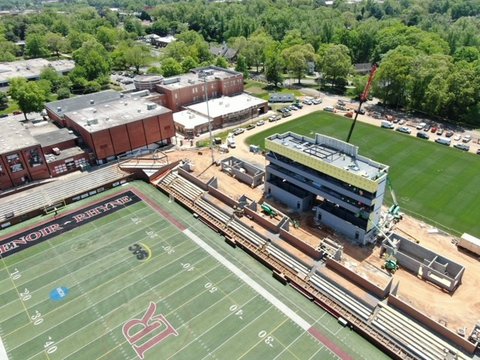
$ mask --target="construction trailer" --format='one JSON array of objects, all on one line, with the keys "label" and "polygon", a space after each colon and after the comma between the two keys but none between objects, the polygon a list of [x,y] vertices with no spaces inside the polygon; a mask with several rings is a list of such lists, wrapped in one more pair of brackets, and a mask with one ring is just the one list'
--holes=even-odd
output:
[{"label": "construction trailer", "polygon": [[480,255],[480,239],[466,233],[464,233],[458,241],[457,246],[467,250],[477,255]]}]

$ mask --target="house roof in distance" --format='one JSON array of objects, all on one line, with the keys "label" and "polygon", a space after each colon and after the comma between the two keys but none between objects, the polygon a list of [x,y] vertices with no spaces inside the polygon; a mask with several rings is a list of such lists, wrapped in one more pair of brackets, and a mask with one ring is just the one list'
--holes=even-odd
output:
[{"label": "house roof in distance", "polygon": [[203,102],[188,106],[185,108],[187,109],[205,116],[209,113],[211,118],[215,118],[237,112],[268,103],[264,100],[244,93],[242,94],[230,97],[224,97],[213,99],[209,99],[208,104],[208,112],[207,109],[207,103]]},{"label": "house roof in distance", "polygon": [[8,118],[1,119],[0,123],[2,131],[0,133],[0,154],[3,154],[20,150],[32,146],[40,144],[30,133],[23,123],[13,118],[6,117]]},{"label": "house roof in distance", "polygon": [[38,78],[42,70],[46,67],[51,67],[58,72],[67,72],[73,70],[75,64],[73,60],[61,60],[51,61],[40,58],[35,59],[23,60],[0,63],[0,83],[4,83],[15,77],[20,77],[28,79],[33,79]]}]

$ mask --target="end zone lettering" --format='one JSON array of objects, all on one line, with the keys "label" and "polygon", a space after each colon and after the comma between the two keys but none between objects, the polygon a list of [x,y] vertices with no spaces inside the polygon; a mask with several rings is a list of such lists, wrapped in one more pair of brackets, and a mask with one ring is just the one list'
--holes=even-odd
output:
[{"label": "end zone lettering", "polygon": [[112,198],[108,198],[101,202],[79,210],[73,213],[62,216],[21,233],[0,240],[0,256],[6,257],[31,246],[37,244],[96,219],[105,215],[110,214],[123,208],[141,201],[141,199],[132,192],[128,191]]},{"label": "end zone lettering", "polygon": [[132,198],[127,195],[120,198],[101,205],[97,206],[77,215],[73,216],[74,221],[77,223],[83,222],[85,220],[99,215],[109,211],[118,207],[119,206],[123,206],[127,203],[132,202]]},{"label": "end zone lettering", "polygon": [[52,224],[40,229],[33,231],[26,235],[17,238],[11,241],[0,244],[0,256],[10,251],[18,248],[22,245],[26,245],[30,242],[34,242],[39,240],[42,241],[41,239],[49,235],[57,232],[63,229],[63,228],[60,224],[56,223],[57,224]]}]

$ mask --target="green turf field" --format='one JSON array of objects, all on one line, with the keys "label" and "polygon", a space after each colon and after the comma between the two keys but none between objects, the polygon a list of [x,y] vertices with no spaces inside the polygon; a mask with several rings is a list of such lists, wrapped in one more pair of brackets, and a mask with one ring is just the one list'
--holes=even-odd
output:
[{"label": "green turf field", "polygon": [[[147,184],[137,182],[135,186],[187,227],[188,231],[182,231],[144,202],[139,202],[33,246],[21,252],[2,259],[0,271],[0,335],[10,360],[65,359],[137,359],[142,350],[145,359],[333,359],[339,358],[301,327],[294,317],[299,316],[322,332],[327,339],[343,349],[351,358],[380,359],[388,358],[372,345],[347,328],[343,328],[331,317],[290,288],[283,286],[271,278],[271,273],[241,251],[229,248],[218,235],[200,222],[193,219],[192,215]],[[129,248],[133,243],[140,244],[146,251],[148,259],[139,260]],[[259,285],[273,297],[273,301],[256,290],[252,283]],[[215,248],[218,257],[210,256],[205,247]],[[281,310],[275,301],[279,301],[295,315]],[[206,244],[200,247],[192,238],[197,237]],[[116,188],[102,196],[125,190]],[[52,297],[52,292],[59,295],[59,287],[63,297]],[[238,271],[245,276],[240,279]]]},{"label": "green turf field", "polygon": [[[459,235],[466,232],[480,237],[480,208],[478,200],[478,194],[480,187],[480,156],[420,139],[414,137],[360,122],[357,123],[350,142],[359,146],[360,154],[390,166],[390,178],[400,206],[404,212],[422,218],[429,223]],[[246,142],[264,147],[264,138],[272,134],[290,131],[313,137],[315,133],[322,133],[345,141],[352,119],[321,111],[279,125],[249,137]],[[391,204],[391,197],[387,194],[387,202]]]}]

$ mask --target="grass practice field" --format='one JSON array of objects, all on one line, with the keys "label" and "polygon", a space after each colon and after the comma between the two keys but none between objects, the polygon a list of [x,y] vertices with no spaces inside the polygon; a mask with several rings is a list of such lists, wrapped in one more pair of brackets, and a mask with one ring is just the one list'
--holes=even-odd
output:
[{"label": "grass practice field", "polygon": [[[26,229],[16,226],[8,239],[22,245],[26,240],[37,243],[32,246],[9,256],[4,251],[0,271],[0,336],[10,360],[109,359],[337,359],[331,348],[351,359],[388,359],[385,355],[354,332],[339,325],[336,320],[293,290],[273,280],[269,271],[240,250],[229,247],[220,237],[176,203],[169,203],[168,198],[147,184],[136,182],[131,186],[114,189],[81,202],[83,207],[73,206],[60,212],[56,218],[50,216],[39,225]],[[305,328],[305,324],[316,328],[329,347],[324,345]],[[147,194],[149,203],[138,198],[134,202],[131,189]],[[41,243],[40,235],[50,237]]]},{"label": "grass practice field", "polygon": [[[403,211],[437,226],[459,235],[466,232],[480,237],[480,208],[478,200],[478,192],[480,188],[480,156],[420,139],[414,137],[360,122],[357,123],[350,142],[359,146],[359,154],[390,166],[390,178],[400,206]],[[264,138],[272,134],[290,131],[312,137],[317,133],[325,134],[342,140],[346,139],[352,120],[344,117],[321,111],[279,125],[249,137],[246,142],[264,147]],[[389,193],[386,201],[391,204],[391,198]]]}]

